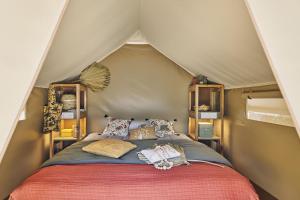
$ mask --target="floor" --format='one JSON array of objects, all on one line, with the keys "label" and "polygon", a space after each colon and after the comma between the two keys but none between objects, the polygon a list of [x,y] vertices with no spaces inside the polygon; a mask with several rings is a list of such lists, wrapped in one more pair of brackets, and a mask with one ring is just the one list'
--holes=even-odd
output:
[{"label": "floor", "polygon": [[258,186],[256,184],[252,183],[253,184],[255,189],[259,196],[260,200],[279,200],[273,196]]}]

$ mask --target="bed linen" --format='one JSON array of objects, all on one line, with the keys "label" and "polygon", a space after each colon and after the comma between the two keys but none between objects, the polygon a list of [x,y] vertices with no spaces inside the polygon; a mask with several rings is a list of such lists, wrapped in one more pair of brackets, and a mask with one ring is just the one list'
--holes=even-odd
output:
[{"label": "bed linen", "polygon": [[[219,200],[259,200],[253,188],[247,179],[231,168],[231,164],[222,156],[205,145],[182,137],[183,136],[160,140],[144,140],[130,141],[139,147],[119,159],[93,155],[82,151],[82,147],[93,141],[84,141],[78,142],[65,149],[43,164],[42,168],[26,180],[10,196],[10,200],[33,199],[104,199],[108,200],[119,199],[170,199],[174,200],[178,199]],[[165,144],[168,143],[177,144],[184,147],[185,153],[188,160],[203,160],[218,163],[222,165],[222,167],[201,163],[194,163],[187,165],[178,166],[166,171],[157,170],[152,166],[146,164],[137,158],[136,153],[141,150],[152,146],[155,144]]]},{"label": "bed linen", "polygon": [[200,161],[205,161],[223,164],[229,166],[231,166],[230,162],[210,148],[203,144],[189,139],[180,139],[182,137],[178,137],[179,139],[174,139],[166,140],[168,139],[160,140],[135,140],[129,141],[137,146],[137,148],[129,152],[120,158],[118,159],[102,156],[96,155],[82,151],[82,147],[83,147],[93,142],[94,141],[84,141],[78,142],[68,147],[54,156],[53,158],[45,162],[42,166],[43,167],[54,165],[86,164],[97,163],[103,163],[126,164],[145,164],[145,162],[138,159],[137,152],[142,150],[152,148],[156,144],[160,145],[169,143],[178,145],[183,147],[187,160]]},{"label": "bed linen", "polygon": [[127,164],[92,164],[70,165],[57,165],[44,168],[29,178],[18,188],[11,194],[10,199],[13,200],[36,200],[34,199],[43,200],[49,199],[64,200],[68,199],[73,200],[82,200],[86,199],[91,200],[133,200],[137,199],[144,200],[158,199],[171,200],[189,200],[193,199],[202,200],[259,200],[248,180],[229,167],[220,167],[198,163],[187,166],[179,166],[167,171],[158,170],[149,165]]}]

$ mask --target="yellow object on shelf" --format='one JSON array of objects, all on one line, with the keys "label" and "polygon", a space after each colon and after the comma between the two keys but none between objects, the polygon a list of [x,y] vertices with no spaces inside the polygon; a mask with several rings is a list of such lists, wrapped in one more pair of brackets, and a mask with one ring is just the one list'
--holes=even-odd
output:
[{"label": "yellow object on shelf", "polygon": [[73,129],[62,129],[61,132],[60,136],[63,137],[72,137],[73,135]]}]

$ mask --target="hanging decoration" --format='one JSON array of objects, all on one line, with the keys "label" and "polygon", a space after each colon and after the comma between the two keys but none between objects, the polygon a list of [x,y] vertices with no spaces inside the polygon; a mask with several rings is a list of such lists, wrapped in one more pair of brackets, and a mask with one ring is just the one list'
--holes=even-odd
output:
[{"label": "hanging decoration", "polygon": [[46,106],[44,106],[44,117],[43,128],[43,132],[48,133],[46,132],[57,131],[59,130],[59,123],[60,117],[62,112],[63,104],[61,104],[57,103],[56,98],[56,93],[55,89],[53,85],[50,85],[48,91],[48,105]]},{"label": "hanging decoration", "polygon": [[78,83],[82,84],[86,86],[94,92],[96,92],[107,87],[109,85],[110,81],[110,72],[108,68],[99,63],[95,62],[94,62],[82,71],[78,76],[61,81],[55,83]]},{"label": "hanging decoration", "polygon": [[109,85],[110,81],[110,72],[108,68],[100,64],[95,62],[81,72],[80,77],[80,82],[85,85],[93,91],[95,92],[101,89],[103,89],[107,87]]}]

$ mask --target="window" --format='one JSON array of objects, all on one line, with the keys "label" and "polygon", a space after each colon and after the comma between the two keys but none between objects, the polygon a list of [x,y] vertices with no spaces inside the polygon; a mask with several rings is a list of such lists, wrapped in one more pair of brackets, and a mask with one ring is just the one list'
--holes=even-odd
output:
[{"label": "window", "polygon": [[292,119],[285,102],[283,98],[255,98],[253,99],[247,99],[247,118],[251,120],[254,120],[264,122],[293,127],[294,125]]}]

